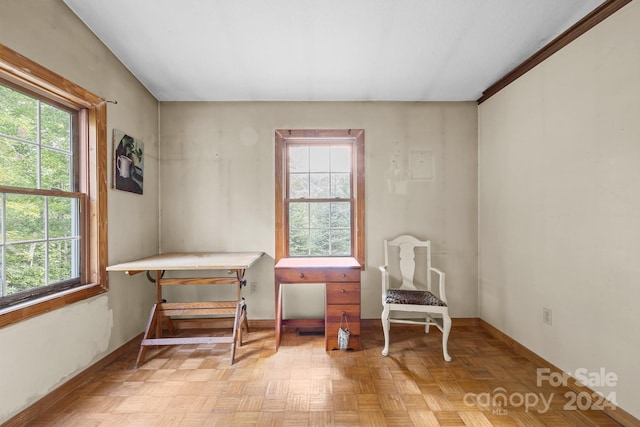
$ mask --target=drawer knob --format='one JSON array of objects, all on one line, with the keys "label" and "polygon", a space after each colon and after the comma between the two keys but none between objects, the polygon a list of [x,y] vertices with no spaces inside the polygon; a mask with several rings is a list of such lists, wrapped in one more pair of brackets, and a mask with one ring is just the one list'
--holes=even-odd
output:
[{"label": "drawer knob", "polygon": [[299,276],[300,278],[304,278],[304,273],[300,273]]},{"label": "drawer knob", "polygon": [[342,277],[345,278],[346,278],[346,273],[342,273]]},{"label": "drawer knob", "polygon": [[345,289],[341,289],[340,291],[341,293],[345,293],[347,291]]}]

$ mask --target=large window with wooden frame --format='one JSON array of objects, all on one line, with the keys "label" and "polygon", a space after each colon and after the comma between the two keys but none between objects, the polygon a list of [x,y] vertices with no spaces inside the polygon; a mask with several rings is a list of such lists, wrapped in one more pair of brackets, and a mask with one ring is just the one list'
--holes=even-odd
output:
[{"label": "large window with wooden frame", "polygon": [[106,291],[106,108],[103,100],[0,44],[0,327]]},{"label": "large window with wooden frame", "polygon": [[364,130],[278,130],[275,135],[276,153],[276,258],[291,257],[354,257],[364,266]]}]

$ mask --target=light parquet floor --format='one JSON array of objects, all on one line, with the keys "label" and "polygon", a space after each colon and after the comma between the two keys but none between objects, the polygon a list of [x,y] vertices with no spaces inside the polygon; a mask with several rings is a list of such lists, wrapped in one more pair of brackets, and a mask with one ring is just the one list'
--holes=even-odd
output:
[{"label": "light parquet floor", "polygon": [[[274,330],[253,330],[245,336],[245,344],[237,350],[235,364],[229,365],[229,345],[184,345],[148,351],[146,363],[136,370],[132,369],[137,352],[132,351],[111,364],[92,379],[32,422],[31,426],[374,426],[619,426],[602,411],[565,409],[569,401],[563,396],[567,389],[536,385],[536,366],[510,349],[478,327],[454,327],[448,344],[452,362],[443,362],[441,350],[441,334],[436,329],[426,336],[419,327],[408,325],[392,325],[390,356],[379,355],[383,345],[382,328],[373,324],[362,329],[362,352],[325,352],[323,336],[299,336],[294,332],[285,332],[280,350],[275,353]],[[553,398],[547,411],[542,404],[527,408],[518,398],[529,393]],[[511,399],[511,406],[494,406],[490,400],[501,392]],[[474,396],[491,396],[488,404]]]}]

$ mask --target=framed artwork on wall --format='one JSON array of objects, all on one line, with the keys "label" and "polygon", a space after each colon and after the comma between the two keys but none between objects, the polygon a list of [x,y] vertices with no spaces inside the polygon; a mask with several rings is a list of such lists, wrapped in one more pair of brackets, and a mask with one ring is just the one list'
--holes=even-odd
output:
[{"label": "framed artwork on wall", "polygon": [[113,162],[113,188],[138,194],[143,194],[144,149],[143,142],[114,128],[113,133],[113,145],[114,149]]}]

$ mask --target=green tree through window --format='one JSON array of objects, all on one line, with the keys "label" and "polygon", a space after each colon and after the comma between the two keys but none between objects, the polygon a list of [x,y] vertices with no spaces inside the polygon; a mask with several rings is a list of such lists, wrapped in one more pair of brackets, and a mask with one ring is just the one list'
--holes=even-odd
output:
[{"label": "green tree through window", "polygon": [[77,193],[74,154],[74,125],[77,120],[77,112],[48,103],[9,87],[0,84],[0,185],[4,189],[0,194],[0,298],[54,286],[78,284],[80,280],[80,244],[79,211],[81,194]]},{"label": "green tree through window", "polygon": [[324,144],[320,145],[288,145],[289,171],[289,256],[351,256],[351,222],[350,217],[352,200],[351,181],[351,145]]}]

